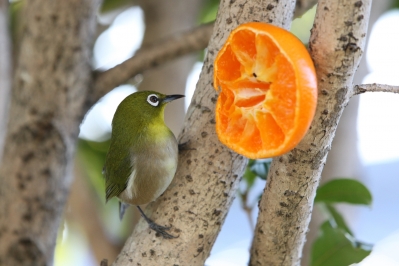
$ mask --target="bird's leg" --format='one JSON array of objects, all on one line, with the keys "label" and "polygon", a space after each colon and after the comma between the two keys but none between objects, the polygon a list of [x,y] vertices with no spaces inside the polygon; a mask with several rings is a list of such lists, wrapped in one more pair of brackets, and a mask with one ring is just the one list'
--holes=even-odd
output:
[{"label": "bird's leg", "polygon": [[197,150],[194,148],[190,148],[189,149],[188,144],[190,141],[187,141],[183,143],[179,143],[178,146],[178,150],[179,152],[183,151],[192,150]]},{"label": "bird's leg", "polygon": [[167,227],[163,226],[157,224],[147,217],[139,206],[137,206],[138,209],[142,216],[146,221],[151,229],[163,236],[163,238],[168,239],[176,238],[176,237],[164,231],[169,230],[170,230],[171,227]]}]

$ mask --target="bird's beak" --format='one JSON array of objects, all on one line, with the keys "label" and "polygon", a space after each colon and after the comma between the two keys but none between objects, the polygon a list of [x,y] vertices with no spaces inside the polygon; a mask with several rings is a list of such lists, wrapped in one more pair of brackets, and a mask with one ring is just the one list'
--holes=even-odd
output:
[{"label": "bird's beak", "polygon": [[185,97],[185,95],[181,95],[175,94],[177,95],[167,95],[162,101],[163,103],[167,103],[180,98]]}]

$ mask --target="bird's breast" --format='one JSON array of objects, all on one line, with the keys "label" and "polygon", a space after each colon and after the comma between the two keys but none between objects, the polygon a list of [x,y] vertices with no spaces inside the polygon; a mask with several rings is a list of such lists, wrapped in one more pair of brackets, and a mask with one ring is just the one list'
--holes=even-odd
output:
[{"label": "bird's breast", "polygon": [[168,134],[163,137],[148,143],[144,148],[132,152],[132,161],[133,169],[132,174],[129,178],[128,185],[125,191],[120,196],[121,200],[130,204],[137,205],[145,204],[153,201],[159,197],[167,188],[171,182],[175,174],[177,168],[178,152],[177,142],[172,132],[168,129]]}]

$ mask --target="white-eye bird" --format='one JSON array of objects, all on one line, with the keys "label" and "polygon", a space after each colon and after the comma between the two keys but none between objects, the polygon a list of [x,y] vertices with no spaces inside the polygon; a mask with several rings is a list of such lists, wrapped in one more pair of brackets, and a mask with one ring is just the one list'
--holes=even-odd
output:
[{"label": "white-eye bird", "polygon": [[112,121],[112,132],[110,146],[107,154],[103,172],[105,176],[106,190],[106,202],[116,196],[120,201],[120,218],[122,219],[125,208],[130,205],[136,205],[142,216],[147,222],[150,228],[161,234],[165,238],[174,238],[169,233],[165,232],[169,227],[160,226],[152,221],[145,215],[140,206],[156,200],[167,188],[171,182],[176,172],[178,159],[178,145],[174,135],[164,122],[164,110],[167,103],[185,96],[183,95],[165,95],[152,91],[140,91],[130,95],[123,100],[118,107]]}]

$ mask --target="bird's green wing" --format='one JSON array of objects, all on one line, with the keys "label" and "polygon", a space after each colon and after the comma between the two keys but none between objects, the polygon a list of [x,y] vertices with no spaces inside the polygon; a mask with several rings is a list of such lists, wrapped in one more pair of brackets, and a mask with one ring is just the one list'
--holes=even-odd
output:
[{"label": "bird's green wing", "polygon": [[104,168],[104,172],[106,181],[106,202],[110,199],[115,196],[117,196],[121,193],[126,189],[129,178],[132,172],[132,164],[131,155],[129,151],[125,147],[120,149],[110,149],[107,156]]}]

